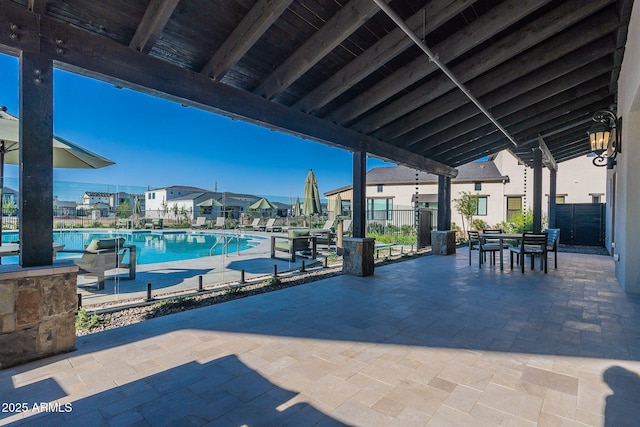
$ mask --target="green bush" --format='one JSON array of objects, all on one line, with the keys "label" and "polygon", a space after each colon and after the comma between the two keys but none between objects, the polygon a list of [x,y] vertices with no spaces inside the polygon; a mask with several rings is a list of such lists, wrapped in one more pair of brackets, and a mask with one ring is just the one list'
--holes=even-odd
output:
[{"label": "green bush", "polygon": [[483,220],[481,219],[477,219],[477,218],[472,220],[471,225],[471,229],[474,230],[481,231],[489,228],[488,224]]},{"label": "green bush", "polygon": [[89,331],[96,327],[101,323],[96,313],[89,315],[84,308],[80,308],[77,313],[75,325],[77,330],[85,331]]}]

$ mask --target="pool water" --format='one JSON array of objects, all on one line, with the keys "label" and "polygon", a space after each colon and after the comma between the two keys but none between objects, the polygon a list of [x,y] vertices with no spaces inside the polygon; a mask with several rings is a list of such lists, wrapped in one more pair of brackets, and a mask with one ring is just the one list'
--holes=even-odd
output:
[{"label": "pool water", "polygon": [[[125,245],[136,245],[137,264],[146,264],[191,259],[210,256],[211,248],[220,240],[211,253],[211,255],[221,255],[225,241],[221,239],[222,233],[177,232],[161,233],[149,231],[145,232],[104,232],[74,230],[70,231],[54,231],[53,236],[53,242],[65,244],[64,249],[76,249],[81,250],[95,238],[104,238],[125,237]],[[240,251],[245,250],[258,245],[261,238],[253,236],[242,236],[236,239],[234,235],[229,244],[228,253],[235,254],[238,250],[238,241]],[[10,242],[18,240],[18,233],[4,232],[2,238],[2,242]],[[18,264],[18,257],[3,257],[2,264]],[[57,258],[79,257],[79,254],[59,253]]]}]

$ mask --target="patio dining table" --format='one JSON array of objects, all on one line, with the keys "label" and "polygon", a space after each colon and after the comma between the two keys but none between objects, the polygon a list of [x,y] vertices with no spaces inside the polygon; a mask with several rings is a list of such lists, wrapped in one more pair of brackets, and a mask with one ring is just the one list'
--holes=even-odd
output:
[{"label": "patio dining table", "polygon": [[[519,243],[522,238],[522,234],[510,233],[480,233],[479,238],[483,240],[483,242],[487,239],[497,240],[500,246],[503,247],[506,240],[517,240]],[[503,264],[503,250],[500,250],[500,269],[502,270],[504,269]]]}]

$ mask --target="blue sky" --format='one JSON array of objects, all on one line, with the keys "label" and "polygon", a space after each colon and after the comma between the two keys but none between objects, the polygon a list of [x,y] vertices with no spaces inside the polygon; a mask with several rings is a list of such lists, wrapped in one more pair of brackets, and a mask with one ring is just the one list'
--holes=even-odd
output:
[{"label": "blue sky", "polygon": [[[54,180],[106,184],[110,186],[126,185],[158,187],[173,185],[190,185],[213,190],[216,183],[218,190],[267,196],[288,201],[289,197],[302,197],[305,179],[310,167],[316,173],[320,194],[352,183],[352,154],[347,151],[277,132],[196,109],[182,107],[178,104],[126,89],[117,89],[113,85],[59,70],[54,70],[54,133],[116,162],[113,166],[96,170],[54,169]],[[11,114],[18,115],[18,58],[0,54],[0,105],[6,106]],[[17,177],[17,166],[5,165],[5,177]],[[389,164],[375,159],[368,159],[368,168]]]}]

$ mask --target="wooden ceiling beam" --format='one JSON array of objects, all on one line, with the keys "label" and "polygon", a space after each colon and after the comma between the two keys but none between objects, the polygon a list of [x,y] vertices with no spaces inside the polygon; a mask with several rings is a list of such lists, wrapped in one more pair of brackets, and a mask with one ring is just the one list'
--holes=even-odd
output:
[{"label": "wooden ceiling beam", "polygon": [[[414,44],[401,29],[396,28],[389,33],[365,51],[356,57],[344,67],[306,95],[292,107],[308,113],[323,107],[392,59]],[[453,1],[449,0],[430,1],[423,9],[413,15],[407,20],[407,24],[413,31],[430,33],[473,4],[476,0]],[[424,15],[430,18],[424,22]]]},{"label": "wooden ceiling beam", "polygon": [[298,49],[290,56],[254,90],[255,94],[270,99],[287,88],[317,63],[380,10],[372,0],[351,0],[330,19],[317,31]]},{"label": "wooden ceiling beam", "polygon": [[[529,108],[544,101],[548,109],[553,108],[554,103],[563,103],[578,96],[578,93],[588,93],[593,91],[595,86],[599,88],[608,85],[610,66],[609,61],[603,60],[574,71],[548,83],[528,91],[506,102],[497,105],[492,108],[492,114],[499,120],[505,119],[505,126],[509,126],[509,118],[514,116],[516,112]],[[420,140],[431,139],[439,141],[443,144],[450,140],[470,133],[488,123],[486,118],[466,106],[447,114],[446,120],[440,120],[431,128],[438,131],[426,133]],[[394,145],[407,148],[407,146],[393,141]],[[505,89],[502,93],[508,93]]]},{"label": "wooden ceiling beam", "polygon": [[[584,123],[584,111],[592,109],[594,105],[601,105],[603,95],[607,89],[601,89],[600,91],[580,98],[569,103],[547,111],[543,114],[528,121],[519,123],[508,128],[520,139],[526,141],[522,134],[531,134],[535,132],[535,136],[531,143],[535,142],[539,133],[549,140],[548,133],[556,123],[556,118],[562,117],[561,121],[568,127],[570,123],[578,126]],[[440,161],[450,161],[452,165],[459,161],[464,163],[474,160],[478,154],[488,152],[494,153],[508,147],[507,141],[496,131],[481,138],[468,142],[468,146],[463,150],[461,145],[452,146],[439,157],[434,153],[429,153],[430,157],[436,158]],[[573,112],[567,113],[567,108],[573,108]],[[512,148],[512,151],[517,151],[517,148]],[[427,148],[424,152],[430,152]]]},{"label": "wooden ceiling beam", "polygon": [[0,44],[16,49],[42,53],[51,56],[59,68],[194,107],[257,124],[266,127],[352,151],[364,150],[374,156],[438,175],[453,177],[457,176],[457,170],[446,165],[364,135],[244,91],[212,80],[205,75],[182,68],[149,55],[139,53],[108,38],[81,30],[67,23],[48,16],[41,16],[37,20],[25,7],[7,0],[0,0],[0,28],[8,27],[10,22],[21,22],[21,34],[30,35],[22,38],[11,37],[9,31],[0,31]]},{"label": "wooden ceiling beam", "polygon": [[147,53],[152,49],[178,4],[179,0],[151,0],[135,33],[130,42],[129,47],[143,53]]},{"label": "wooden ceiling beam", "polygon": [[[529,0],[525,1],[513,0],[507,0],[450,37],[430,49],[440,55],[440,62],[447,63],[465,53],[544,5],[549,0]],[[332,121],[341,124],[347,124],[389,98],[437,70],[439,68],[425,55],[421,55],[407,65],[388,76],[369,89],[345,104],[335,109],[327,118]],[[358,125],[353,128],[362,132],[368,125]]]},{"label": "wooden ceiling beam", "polygon": [[[539,62],[547,63],[562,56],[561,52],[567,53],[612,31],[619,25],[612,11],[590,18],[567,31],[570,37],[564,34],[555,37],[565,41],[564,50],[554,47],[550,50],[544,50],[536,46],[598,10],[605,4],[613,0],[582,0],[578,6],[575,2],[563,3],[544,16],[534,21],[452,68],[452,71],[460,81],[464,83],[508,61],[528,49],[534,50]],[[438,75],[409,93],[373,113],[361,118],[350,127],[362,133],[370,134],[396,119],[403,118],[403,123],[411,117],[410,113],[456,87],[446,76]],[[375,100],[368,91],[346,105],[360,103],[358,110],[359,115],[370,110],[380,103],[396,94],[400,90],[384,92],[385,97],[377,96]],[[512,62],[510,69],[516,64],[526,69],[532,70],[531,66],[525,63],[518,58]],[[402,84],[395,84],[396,88],[401,88]],[[402,75],[398,71],[396,79]],[[379,90],[374,86],[373,93]],[[336,110],[336,116],[342,107]],[[403,69],[409,70],[411,65]],[[593,33],[599,36],[594,38]]]},{"label": "wooden ceiling beam", "polygon": [[[615,45],[611,37],[605,37],[582,47],[550,63],[546,66],[542,66],[530,72],[530,68],[511,67],[508,74],[500,73],[501,67],[508,67],[509,61],[495,70],[500,78],[492,78],[494,74],[490,71],[480,78],[469,82],[468,87],[470,91],[480,97],[481,102],[491,108],[517,96],[582,67],[588,64],[603,63],[610,65],[610,60],[604,57],[610,54],[615,49]],[[450,112],[463,106],[471,114],[477,114],[476,108],[468,104],[467,98],[458,91],[452,91],[410,114],[411,120],[402,120],[406,127],[401,129],[398,123],[394,122],[372,134],[375,138],[391,142],[395,145],[406,147],[416,141],[423,140],[436,131],[443,130],[433,126],[449,126],[452,119]],[[536,62],[534,57],[526,65],[537,65],[540,60]],[[437,120],[444,115],[448,116],[445,120]]]},{"label": "wooden ceiling beam", "polygon": [[200,72],[217,81],[221,80],[249,50],[255,43],[280,16],[286,10],[293,0],[258,0],[210,59]]}]

